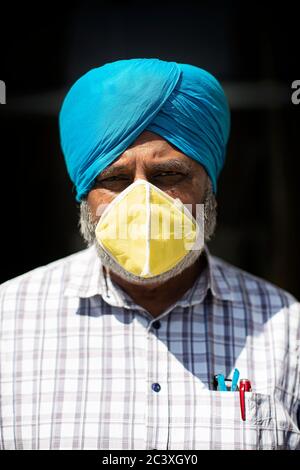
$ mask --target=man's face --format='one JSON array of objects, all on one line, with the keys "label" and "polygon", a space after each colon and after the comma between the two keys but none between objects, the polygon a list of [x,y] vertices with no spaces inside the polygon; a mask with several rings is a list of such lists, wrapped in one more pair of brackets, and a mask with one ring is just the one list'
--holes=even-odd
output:
[{"label": "man's face", "polygon": [[93,222],[97,222],[99,218],[98,207],[108,204],[122,191],[128,186],[138,179],[143,179],[153,184],[169,195],[174,198],[178,198],[185,204],[192,204],[194,216],[196,209],[196,204],[202,203],[206,192],[208,176],[204,168],[195,161],[185,155],[170,144],[164,139],[156,134],[145,130],[134,143],[115,161],[98,175],[94,186],[87,196],[87,202],[92,216]]},{"label": "man's face", "polygon": [[190,251],[186,257],[170,270],[153,278],[138,278],[121,267],[98,243],[95,236],[95,228],[103,210],[114,198],[137,179],[143,179],[151,183],[175,199],[179,199],[191,209],[195,218],[197,217],[197,204],[204,204],[204,237],[207,242],[214,232],[216,217],[216,204],[210,180],[205,170],[202,166],[185,155],[155,133],[145,131],[139,137],[117,160],[99,174],[92,189],[89,193],[86,200],[82,201],[80,209],[80,221],[81,233],[88,244],[95,244],[99,256],[104,266],[120,277],[132,283],[143,285],[156,283],[160,284],[176,276],[192,265],[200,256],[202,249]]}]

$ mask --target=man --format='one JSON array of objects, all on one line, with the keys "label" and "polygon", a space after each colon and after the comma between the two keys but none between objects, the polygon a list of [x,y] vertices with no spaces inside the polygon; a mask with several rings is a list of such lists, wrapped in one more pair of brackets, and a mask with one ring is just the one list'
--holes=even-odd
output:
[{"label": "man", "polygon": [[[89,245],[87,249],[8,281],[1,286],[0,448],[7,449],[300,449],[299,303],[288,293],[211,255],[206,244],[214,233],[216,221],[216,183],[224,162],[230,124],[228,105],[221,86],[213,76],[197,67],[152,59],[132,59],[114,62],[92,70],[78,80],[66,96],[60,114],[61,141],[68,170],[76,189],[80,208],[80,230]],[[242,380],[232,391],[222,379],[232,380],[235,369],[251,383],[252,390],[244,393]],[[213,382],[216,374],[218,390]]]}]

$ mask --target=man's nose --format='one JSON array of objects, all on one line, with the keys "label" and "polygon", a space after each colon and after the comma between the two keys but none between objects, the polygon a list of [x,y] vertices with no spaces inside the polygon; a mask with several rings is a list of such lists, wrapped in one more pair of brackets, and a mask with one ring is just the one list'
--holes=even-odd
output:
[{"label": "man's nose", "polygon": [[137,180],[141,179],[147,181],[149,181],[147,174],[145,170],[146,169],[140,168],[138,169],[136,169],[134,176],[134,183]]}]

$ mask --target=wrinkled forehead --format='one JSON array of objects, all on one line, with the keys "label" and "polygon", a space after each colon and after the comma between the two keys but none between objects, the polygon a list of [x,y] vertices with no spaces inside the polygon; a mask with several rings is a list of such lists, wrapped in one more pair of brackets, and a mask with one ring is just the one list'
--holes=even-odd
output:
[{"label": "wrinkled forehead", "polygon": [[99,174],[108,174],[115,170],[130,170],[137,166],[141,165],[148,168],[159,169],[167,171],[195,171],[198,169],[202,169],[205,171],[203,166],[198,162],[192,159],[181,151],[166,139],[150,131],[144,131],[120,156]]}]

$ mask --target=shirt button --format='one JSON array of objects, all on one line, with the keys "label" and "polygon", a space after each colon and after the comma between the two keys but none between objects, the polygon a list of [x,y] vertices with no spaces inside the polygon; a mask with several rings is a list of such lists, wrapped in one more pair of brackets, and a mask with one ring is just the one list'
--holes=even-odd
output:
[{"label": "shirt button", "polygon": [[153,383],[152,386],[152,390],[156,392],[159,392],[161,389],[161,387],[159,383]]},{"label": "shirt button", "polygon": [[159,329],[161,327],[161,323],[158,319],[157,321],[154,321],[152,325],[154,327],[152,328]]}]

